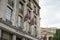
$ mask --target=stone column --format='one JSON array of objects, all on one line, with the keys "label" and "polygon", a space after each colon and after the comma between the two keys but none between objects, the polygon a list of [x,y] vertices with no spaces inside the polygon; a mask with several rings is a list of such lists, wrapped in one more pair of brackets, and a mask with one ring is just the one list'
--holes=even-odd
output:
[{"label": "stone column", "polygon": [[13,35],[12,38],[12,40],[16,40],[16,35]]},{"label": "stone column", "polygon": [[1,28],[0,30],[0,40],[1,40]]},{"label": "stone column", "polygon": [[49,40],[49,37],[47,35],[47,40]]}]

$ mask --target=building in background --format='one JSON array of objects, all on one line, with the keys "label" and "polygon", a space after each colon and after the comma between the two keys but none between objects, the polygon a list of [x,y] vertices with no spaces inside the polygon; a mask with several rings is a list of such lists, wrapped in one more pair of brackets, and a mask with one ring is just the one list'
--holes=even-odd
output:
[{"label": "building in background", "polygon": [[39,4],[39,0],[0,0],[0,40],[39,40],[40,38],[40,20],[39,11],[40,7]]},{"label": "building in background", "polygon": [[56,28],[41,28],[41,39],[44,40],[51,40],[54,35],[56,32]]}]

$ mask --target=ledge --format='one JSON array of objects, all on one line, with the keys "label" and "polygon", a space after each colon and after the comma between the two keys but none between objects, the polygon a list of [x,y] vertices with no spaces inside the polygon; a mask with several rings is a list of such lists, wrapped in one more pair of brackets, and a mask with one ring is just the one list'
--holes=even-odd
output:
[{"label": "ledge", "polygon": [[[19,35],[19,32],[20,32],[24,34],[21,34],[24,38],[26,35],[32,39],[33,38],[33,39],[39,39],[29,34],[29,33],[24,32],[23,30],[19,30],[16,26],[14,26],[5,22],[4,20],[2,20],[2,18],[0,18],[0,23],[4,24],[5,25],[8,27],[9,26],[10,29],[13,29],[13,30],[11,30],[11,31],[8,29],[8,33],[10,31],[10,32]],[[3,27],[1,27],[3,30],[5,30]],[[13,30],[17,30],[13,32]],[[2,26],[0,25],[0,26]],[[6,30],[7,30],[7,29]],[[17,31],[17,32],[16,31]],[[15,32],[15,33],[14,32]]]}]

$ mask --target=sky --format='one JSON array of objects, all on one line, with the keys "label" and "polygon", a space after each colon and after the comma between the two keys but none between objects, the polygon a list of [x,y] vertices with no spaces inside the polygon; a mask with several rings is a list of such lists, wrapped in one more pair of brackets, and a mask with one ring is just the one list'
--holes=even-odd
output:
[{"label": "sky", "polygon": [[41,18],[40,23],[40,27],[51,27],[60,28],[60,0],[38,0],[40,1],[39,4],[41,8],[40,11],[40,16]]}]

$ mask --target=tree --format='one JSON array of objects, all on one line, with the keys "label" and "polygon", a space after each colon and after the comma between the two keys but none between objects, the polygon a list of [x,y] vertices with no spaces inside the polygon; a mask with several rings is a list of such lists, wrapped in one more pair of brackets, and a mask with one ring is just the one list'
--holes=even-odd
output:
[{"label": "tree", "polygon": [[60,29],[57,29],[55,35],[54,33],[54,37],[51,39],[56,40],[60,40]]}]

